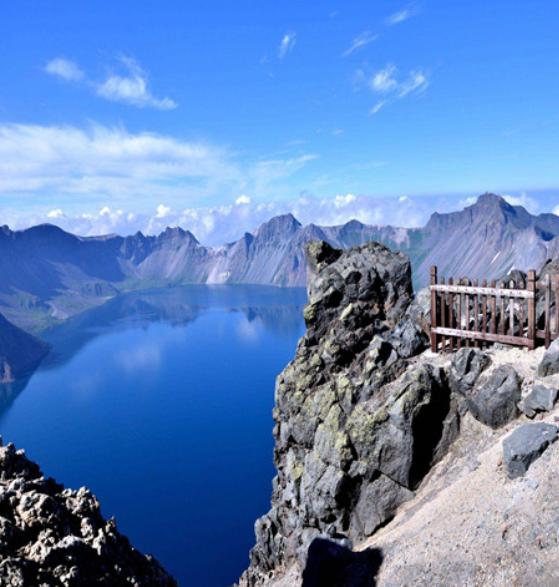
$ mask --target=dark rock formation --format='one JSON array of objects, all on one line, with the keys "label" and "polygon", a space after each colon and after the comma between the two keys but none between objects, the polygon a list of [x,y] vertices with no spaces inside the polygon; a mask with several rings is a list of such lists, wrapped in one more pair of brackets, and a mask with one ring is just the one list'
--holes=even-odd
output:
[{"label": "dark rock formation", "polygon": [[307,248],[309,302],[304,311],[308,333],[299,342],[296,356],[277,380],[274,435],[276,440],[274,459],[278,474],[275,480],[270,512],[255,523],[257,543],[251,552],[251,565],[241,582],[252,586],[266,583],[268,574],[296,560],[305,567],[309,545],[320,534],[346,535],[354,542],[370,535],[394,515],[399,505],[413,497],[415,489],[433,464],[442,456],[458,433],[462,399],[450,393],[444,370],[427,364],[414,365],[401,377],[409,363],[406,358],[424,348],[424,332],[405,314],[413,300],[409,259],[405,254],[392,252],[379,243],[369,243],[344,252],[333,249],[326,243],[310,243]]},{"label": "dark rock formation", "polygon": [[464,348],[458,351],[452,359],[449,377],[450,386],[453,392],[458,393],[465,396],[470,394],[476,383],[481,375],[492,363],[491,358],[487,354],[476,348]]},{"label": "dark rock formation", "polygon": [[553,407],[558,397],[559,391],[556,387],[550,387],[542,385],[534,385],[532,390],[519,406],[522,411],[530,418],[534,418],[537,413],[551,410]]},{"label": "dark rock formation", "polygon": [[50,348],[49,344],[31,335],[17,327],[8,321],[4,316],[0,314],[0,383],[9,383],[27,376],[33,372],[48,353]]},{"label": "dark rock formation", "polygon": [[0,450],[0,584],[13,587],[44,586],[90,587],[94,585],[113,587],[176,587],[177,583],[152,557],[141,554],[132,547],[127,539],[117,531],[114,519],[106,521],[101,515],[98,502],[88,489],[82,488],[78,491],[67,489],[53,480],[44,478],[37,464],[27,459],[23,450],[16,451],[12,443]]},{"label": "dark rock formation", "polygon": [[476,419],[494,429],[504,426],[518,415],[517,403],[521,400],[521,379],[515,369],[510,366],[503,365],[494,369],[489,376],[483,378],[471,390],[464,394],[468,409]]},{"label": "dark rock formation", "polygon": [[543,423],[537,423],[533,424],[527,424],[518,428],[509,436],[503,441],[503,450],[504,458],[509,478],[513,479],[524,475],[532,463],[541,456],[541,455],[549,445],[557,440],[558,430],[555,426]]},{"label": "dark rock formation", "polygon": [[543,357],[538,367],[538,375],[542,377],[546,377],[554,374],[559,373],[559,339],[556,339],[545,352]]}]

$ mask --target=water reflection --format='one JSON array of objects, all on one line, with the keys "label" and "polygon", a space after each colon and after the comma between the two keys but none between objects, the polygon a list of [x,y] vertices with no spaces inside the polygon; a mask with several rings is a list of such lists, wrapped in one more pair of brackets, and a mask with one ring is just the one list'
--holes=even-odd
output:
[{"label": "water reflection", "polygon": [[[260,324],[268,331],[278,336],[290,339],[296,335],[300,327],[302,310],[307,298],[304,288],[280,289],[266,286],[228,285],[190,285],[122,294],[97,307],[84,312],[53,328],[42,333],[40,337],[52,344],[52,349],[40,366],[42,372],[65,365],[89,343],[96,338],[118,331],[134,328],[147,328],[150,323],[165,322],[173,326],[184,327],[194,322],[205,312],[212,310],[243,313],[247,321],[239,325],[238,337],[254,338],[259,330],[255,327]],[[144,369],[158,362],[158,349],[143,347],[130,349],[119,354],[120,362],[125,369]],[[32,376],[7,384],[0,384],[0,420],[18,396],[24,391]]]}]

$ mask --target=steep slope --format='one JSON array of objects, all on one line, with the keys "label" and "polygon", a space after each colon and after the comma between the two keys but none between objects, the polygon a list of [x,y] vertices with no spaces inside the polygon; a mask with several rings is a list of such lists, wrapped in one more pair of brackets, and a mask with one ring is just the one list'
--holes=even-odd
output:
[{"label": "steep slope", "polygon": [[450,214],[434,214],[424,228],[410,229],[387,226],[367,226],[356,220],[334,227],[303,226],[290,214],[275,217],[236,242],[213,248],[202,246],[191,233],[180,228],[169,228],[157,236],[146,236],[139,232],[125,238],[114,235],[84,238],[69,234],[54,226],[43,225],[15,232],[4,226],[0,230],[0,307],[10,320],[23,328],[39,329],[100,303],[122,291],[158,285],[193,283],[238,283],[271,285],[288,287],[305,285],[305,269],[304,246],[306,242],[322,240],[337,248],[347,248],[375,240],[408,254],[414,271],[414,282],[417,288],[427,283],[430,265],[439,265],[440,274],[499,279],[513,267],[524,270],[541,266],[544,260],[559,253],[559,218],[553,214],[531,215],[522,207],[512,206],[499,196],[484,193],[474,205]]},{"label": "steep slope", "polygon": [[0,314],[0,383],[8,383],[24,377],[31,374],[49,351],[50,345],[43,341],[27,333],[10,323],[4,316]]}]

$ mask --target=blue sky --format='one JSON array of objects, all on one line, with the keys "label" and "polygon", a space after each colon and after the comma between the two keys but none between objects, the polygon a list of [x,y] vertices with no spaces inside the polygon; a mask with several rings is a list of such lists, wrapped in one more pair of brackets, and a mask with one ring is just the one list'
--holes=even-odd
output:
[{"label": "blue sky", "polygon": [[487,190],[507,195],[535,212],[554,210],[559,189],[559,5],[558,1],[498,1],[348,2],[310,1],[196,2],[172,0],[0,0],[0,222],[19,227],[46,220],[83,233],[143,230],[153,233],[168,224],[182,224],[208,243],[233,238],[278,212],[293,211],[303,220],[334,224],[355,216],[365,222],[418,225],[432,212],[459,208],[472,197]]}]

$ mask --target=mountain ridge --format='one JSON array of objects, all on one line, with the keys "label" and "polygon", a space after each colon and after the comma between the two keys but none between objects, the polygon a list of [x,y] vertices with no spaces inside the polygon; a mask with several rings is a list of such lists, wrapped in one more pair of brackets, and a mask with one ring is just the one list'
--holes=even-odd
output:
[{"label": "mountain ridge", "polygon": [[559,253],[559,217],[550,213],[532,215],[522,207],[509,204],[503,197],[486,192],[475,203],[459,211],[448,213],[433,213],[423,228],[406,228],[388,225],[366,225],[356,219],[334,226],[303,225],[290,213],[274,217],[236,241],[213,247],[202,245],[192,233],[179,227],[169,227],[158,235],[145,235],[140,231],[128,236],[110,235],[83,237],[71,234],[53,224],[44,224],[13,232],[6,224],[0,232],[0,308],[16,325],[38,331],[85,308],[94,306],[121,292],[155,286],[195,283],[215,284],[236,283],[297,287],[304,287],[306,280],[304,245],[308,240],[324,240],[334,247],[347,249],[373,240],[408,253],[414,272],[414,284],[417,288],[427,284],[430,265],[438,265],[440,274],[499,279],[512,268],[525,269],[540,267],[545,260]]}]

